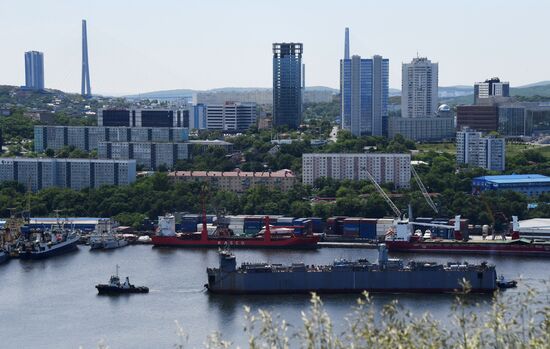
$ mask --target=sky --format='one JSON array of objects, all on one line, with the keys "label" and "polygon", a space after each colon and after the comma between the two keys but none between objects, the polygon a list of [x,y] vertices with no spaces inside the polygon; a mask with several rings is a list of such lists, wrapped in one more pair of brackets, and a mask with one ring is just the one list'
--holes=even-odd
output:
[{"label": "sky", "polygon": [[270,87],[272,83],[272,57],[271,46],[273,42],[302,42],[304,46],[303,60],[306,65],[306,86],[339,87],[339,61],[344,51],[344,28],[349,26],[351,53],[363,56],[381,55],[390,59],[390,88],[401,88],[401,63],[408,62],[418,54],[439,63],[439,86],[468,85],[495,76],[510,82],[512,87],[550,79],[550,54],[548,16],[550,12],[550,1],[542,0],[321,0],[81,0],[0,0],[0,85],[24,85],[24,51],[36,50],[44,52],[46,87],[71,92],[80,92],[81,74],[81,19],[87,19],[90,74],[93,93],[116,95],[185,88],[198,90],[225,87]]}]

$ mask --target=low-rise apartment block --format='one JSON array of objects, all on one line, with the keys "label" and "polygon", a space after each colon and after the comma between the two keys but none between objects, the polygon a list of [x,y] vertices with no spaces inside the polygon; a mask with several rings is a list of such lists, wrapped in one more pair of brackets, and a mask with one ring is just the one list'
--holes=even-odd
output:
[{"label": "low-rise apartment block", "polygon": [[97,188],[103,185],[128,185],[136,180],[136,160],[130,160],[78,159],[58,158],[17,158],[0,158],[0,181],[15,181],[30,187],[32,191],[53,187],[68,188],[78,190],[86,188]]},{"label": "low-rise apartment block", "polygon": [[241,193],[252,187],[262,185],[274,189],[285,191],[289,190],[296,183],[297,179],[295,175],[289,170],[281,170],[274,172],[255,172],[233,171],[228,172],[210,171],[178,171],[169,173],[169,177],[175,181],[190,182],[205,182],[213,188],[223,190]]},{"label": "low-rise apartment block", "polygon": [[410,154],[376,153],[360,153],[356,154],[334,153],[313,153],[311,154],[303,154],[302,179],[304,184],[313,185],[316,179],[324,177],[328,177],[338,180],[368,180],[367,172],[373,176],[377,183],[393,183],[396,188],[407,188],[410,186],[411,172],[410,166],[411,158]]}]

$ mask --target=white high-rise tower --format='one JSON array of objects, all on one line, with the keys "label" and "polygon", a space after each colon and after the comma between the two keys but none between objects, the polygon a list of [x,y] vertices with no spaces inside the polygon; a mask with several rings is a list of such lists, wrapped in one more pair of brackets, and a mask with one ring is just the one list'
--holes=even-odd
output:
[{"label": "white high-rise tower", "polygon": [[402,68],[402,83],[401,110],[403,118],[431,117],[437,115],[438,105],[438,63],[433,63],[426,58],[418,57],[413,59],[411,63],[403,63]]}]

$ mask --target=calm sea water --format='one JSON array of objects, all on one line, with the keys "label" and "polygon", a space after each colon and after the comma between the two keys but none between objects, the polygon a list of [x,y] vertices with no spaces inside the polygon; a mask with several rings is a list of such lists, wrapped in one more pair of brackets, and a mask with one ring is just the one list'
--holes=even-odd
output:
[{"label": "calm sea water", "polygon": [[[237,344],[245,344],[243,309],[244,305],[271,310],[289,321],[295,329],[301,327],[300,312],[309,306],[309,296],[217,296],[206,293],[203,286],[206,282],[205,267],[218,265],[216,250],[182,249],[159,249],[138,245],[110,251],[90,251],[84,246],[78,247],[80,251],[42,261],[28,261],[14,260],[0,266],[0,348],[96,348],[99,340],[104,339],[111,349],[126,348],[172,348],[177,341],[175,319],[189,335],[188,347],[201,347],[208,334],[217,331],[225,338]],[[411,258],[441,262],[465,260],[472,262],[489,261],[497,266],[497,272],[512,278],[522,278],[522,283],[518,289],[506,291],[504,297],[510,297],[524,289],[526,283],[547,293],[545,282],[550,280],[549,260],[530,258],[478,256],[463,257],[430,255],[401,255],[404,259]],[[310,264],[327,264],[338,258],[356,259],[361,258],[377,259],[376,250],[326,248],[315,251],[236,250],[237,262],[269,261],[282,263],[303,262]],[[437,318],[448,322],[448,312],[454,297],[450,295],[378,295],[374,297],[377,308],[395,298],[408,309],[418,314],[429,311]],[[114,297],[98,296],[94,284],[107,282],[110,275],[114,273],[116,263],[120,266],[120,276],[129,276],[133,284],[150,286],[150,293]],[[345,323],[344,318],[354,304],[357,296],[330,295],[321,297],[338,330],[343,330]],[[489,297],[480,297],[479,302],[490,301]]]}]

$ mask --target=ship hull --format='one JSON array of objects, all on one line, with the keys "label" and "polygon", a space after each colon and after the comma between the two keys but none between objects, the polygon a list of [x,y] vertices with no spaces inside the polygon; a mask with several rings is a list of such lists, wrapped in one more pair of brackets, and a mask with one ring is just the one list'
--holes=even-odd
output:
[{"label": "ship hull", "polygon": [[206,248],[218,248],[226,246],[233,248],[261,248],[284,249],[314,249],[318,247],[318,237],[303,237],[275,238],[267,241],[262,238],[243,238],[233,237],[225,238],[221,237],[217,238],[210,238],[206,240],[196,239],[186,239],[173,236],[152,236],[152,245],[157,246],[187,247],[191,248],[195,247]]},{"label": "ship hull", "polygon": [[523,243],[505,242],[485,242],[481,243],[453,241],[416,242],[400,241],[386,241],[385,244],[390,252],[430,253],[459,253],[480,254],[503,255],[531,256],[540,257],[550,257],[550,244]]},{"label": "ship hull", "polygon": [[79,239],[78,237],[68,241],[64,242],[59,244],[59,245],[44,251],[36,252],[23,252],[19,253],[19,258],[23,259],[27,259],[34,260],[43,259],[63,254],[79,249],[77,246]]},{"label": "ship hull", "polygon": [[143,286],[127,288],[121,288],[113,286],[107,285],[103,285],[99,284],[101,285],[96,285],[96,289],[98,290],[98,294],[112,295],[123,294],[146,293],[150,292],[148,288]]},{"label": "ship hull", "polygon": [[208,271],[208,281],[207,288],[211,293],[228,294],[297,294],[313,292],[322,293],[360,293],[364,291],[376,293],[452,293],[462,290],[462,279],[467,280],[471,287],[469,292],[478,293],[493,293],[497,288],[495,268],[490,268],[483,270],[457,271],[423,271],[401,270],[377,271],[348,271],[338,272],[330,271],[308,272],[260,272],[256,273],[224,272],[217,269]]}]

